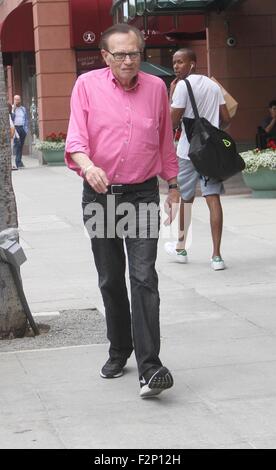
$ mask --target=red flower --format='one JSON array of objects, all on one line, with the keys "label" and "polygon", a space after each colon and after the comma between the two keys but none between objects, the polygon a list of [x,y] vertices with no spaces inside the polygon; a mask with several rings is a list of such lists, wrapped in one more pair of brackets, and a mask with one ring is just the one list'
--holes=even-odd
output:
[{"label": "red flower", "polygon": [[62,132],[57,133],[53,132],[46,136],[46,141],[55,142],[61,142],[65,140],[66,138],[66,134]]},{"label": "red flower", "polygon": [[275,140],[271,139],[267,142],[267,148],[269,148],[273,150],[276,150],[276,144]]}]

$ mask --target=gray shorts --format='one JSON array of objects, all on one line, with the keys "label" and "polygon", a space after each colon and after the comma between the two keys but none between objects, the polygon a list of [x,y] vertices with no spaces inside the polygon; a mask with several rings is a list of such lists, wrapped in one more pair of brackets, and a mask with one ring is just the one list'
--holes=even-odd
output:
[{"label": "gray shorts", "polygon": [[196,170],[191,160],[180,158],[178,159],[179,165],[178,182],[182,199],[185,201],[187,201],[191,199],[195,196],[197,183],[200,181],[202,196],[215,195],[220,195],[225,193],[223,183],[211,177],[206,183],[205,181]]}]

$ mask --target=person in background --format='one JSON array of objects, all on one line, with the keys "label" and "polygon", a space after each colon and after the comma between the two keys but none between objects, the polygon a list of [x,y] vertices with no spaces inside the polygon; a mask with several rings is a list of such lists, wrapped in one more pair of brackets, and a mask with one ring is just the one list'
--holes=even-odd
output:
[{"label": "person in background", "polygon": [[[11,155],[13,154],[13,150],[14,138],[17,137],[18,139],[18,135],[14,125],[13,118],[12,109],[12,105],[9,103],[7,103],[9,115],[10,134],[11,148]],[[17,170],[17,168],[16,166],[12,164],[12,170]]]},{"label": "person in background", "polygon": [[22,161],[22,156],[23,148],[26,136],[28,132],[28,118],[26,108],[22,106],[21,99],[20,95],[14,95],[14,103],[12,108],[13,120],[18,136],[14,138],[14,142],[15,162],[17,168],[21,168],[25,166]]},{"label": "person in background", "polygon": [[[211,178],[206,181],[199,175],[188,156],[189,150],[189,143],[182,123],[182,132],[177,148],[177,154],[179,158],[179,168],[178,181],[180,189],[181,201],[179,216],[179,241],[167,242],[164,247],[168,255],[177,262],[186,263],[187,259],[186,243],[188,230],[191,220],[191,209],[195,195],[197,182],[200,181],[202,194],[205,198],[210,212],[210,220],[213,245],[213,251],[211,259],[211,267],[215,270],[222,270],[226,267],[220,250],[223,222],[223,214],[220,200],[220,196],[225,191],[221,182]],[[203,75],[196,74],[196,55],[193,50],[186,48],[176,52],[173,57],[173,65],[176,76],[176,80],[171,85],[171,113],[173,128],[177,129],[183,117],[194,118],[186,84],[182,78],[186,77],[191,84],[200,116],[204,117],[216,127],[228,127],[230,118],[220,87],[210,79]]]},{"label": "person in background", "polygon": [[263,120],[262,127],[266,133],[267,139],[272,139],[276,141],[276,100],[272,100],[269,104],[269,116],[268,116]]},{"label": "person in background", "polygon": [[[159,210],[156,221],[156,236],[151,236],[148,218],[139,216],[140,207],[150,204],[158,209],[159,201],[158,174],[167,181],[169,189],[165,207],[168,215],[168,223],[172,222],[174,206],[178,206],[179,198],[177,179],[178,167],[174,145],[166,85],[161,79],[140,71],[141,57],[145,45],[142,33],[137,29],[127,24],[116,24],[102,34],[100,48],[107,67],[84,74],[79,77],[73,90],[71,102],[71,113],[66,145],[66,164],[84,178],[83,193],[84,222],[87,228],[95,204],[100,205],[104,214],[102,235],[91,236],[91,244],[99,279],[99,283],[105,307],[107,327],[107,336],[110,342],[109,357],[100,372],[101,377],[108,379],[120,377],[134,348],[137,362],[140,385],[140,397],[145,398],[155,396],[174,385],[172,375],[159,359],[160,341],[158,276],[155,267],[159,227]],[[137,216],[129,225],[130,230],[135,227],[133,236],[120,236],[115,229],[123,218],[119,214],[125,204],[131,205]],[[127,254],[131,289],[131,308],[125,281],[126,257],[124,246]],[[113,220],[108,208],[112,203],[116,209]]]}]

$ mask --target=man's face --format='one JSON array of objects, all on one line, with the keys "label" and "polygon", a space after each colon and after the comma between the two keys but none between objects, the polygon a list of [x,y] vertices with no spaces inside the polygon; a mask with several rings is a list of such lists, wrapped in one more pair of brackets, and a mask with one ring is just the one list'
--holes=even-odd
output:
[{"label": "man's face", "polygon": [[173,67],[175,74],[178,79],[180,79],[184,78],[188,76],[190,72],[194,71],[195,67],[195,65],[194,61],[191,61],[186,53],[179,51],[173,55]]},{"label": "man's face", "polygon": [[270,113],[272,118],[276,118],[276,105],[272,106],[270,109],[269,107]]},{"label": "man's face", "polygon": [[19,95],[15,95],[14,98],[14,105],[18,107],[22,106],[21,105],[21,97]]},{"label": "man's face", "polygon": [[110,53],[122,53],[141,52],[141,47],[139,39],[133,32],[129,32],[128,34],[116,33],[109,37],[108,42],[108,51],[102,49],[102,54],[104,59],[106,63],[111,69],[114,76],[121,84],[130,83],[137,74],[139,70],[141,61],[141,57],[140,53],[137,58],[133,60],[128,56],[123,60],[116,60]]}]

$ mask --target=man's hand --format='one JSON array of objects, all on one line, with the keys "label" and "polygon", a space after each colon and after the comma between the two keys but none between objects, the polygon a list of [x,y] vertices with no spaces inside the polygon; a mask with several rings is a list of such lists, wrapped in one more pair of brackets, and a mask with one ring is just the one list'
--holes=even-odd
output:
[{"label": "man's hand", "polygon": [[179,197],[180,199],[179,191],[176,189],[170,189],[164,205],[165,212],[168,216],[168,218],[164,221],[164,225],[166,226],[170,225],[175,218],[177,214],[179,206]]},{"label": "man's hand", "polygon": [[107,187],[109,184],[106,174],[102,169],[94,165],[86,171],[85,177],[87,181],[94,190],[98,193],[106,193],[107,191]]}]

